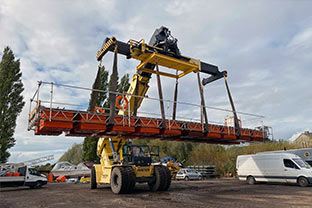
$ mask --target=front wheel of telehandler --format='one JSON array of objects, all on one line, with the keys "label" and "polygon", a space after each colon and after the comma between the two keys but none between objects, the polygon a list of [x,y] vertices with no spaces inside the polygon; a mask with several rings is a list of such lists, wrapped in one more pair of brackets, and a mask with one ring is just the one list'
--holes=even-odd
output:
[{"label": "front wheel of telehandler", "polygon": [[112,192],[116,194],[120,194],[127,193],[128,189],[129,182],[128,179],[128,175],[126,169],[122,167],[117,167],[113,168],[111,175],[110,183]]}]

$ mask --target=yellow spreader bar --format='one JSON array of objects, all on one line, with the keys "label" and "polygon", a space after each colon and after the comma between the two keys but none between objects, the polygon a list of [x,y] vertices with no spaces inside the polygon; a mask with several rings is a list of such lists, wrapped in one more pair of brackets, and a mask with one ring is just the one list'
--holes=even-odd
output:
[{"label": "yellow spreader bar", "polygon": [[178,75],[170,73],[164,72],[159,72],[160,75],[169,77],[174,78],[180,78],[190,73],[191,72],[196,71],[199,69],[199,65],[180,60],[179,59],[154,52],[148,56],[145,54],[138,56],[131,57],[143,61],[136,68],[137,70],[149,73],[155,74],[157,73],[153,70],[147,69],[143,67],[148,63],[155,64],[156,64],[156,59],[159,66],[162,66],[180,71],[183,73],[178,74]]}]

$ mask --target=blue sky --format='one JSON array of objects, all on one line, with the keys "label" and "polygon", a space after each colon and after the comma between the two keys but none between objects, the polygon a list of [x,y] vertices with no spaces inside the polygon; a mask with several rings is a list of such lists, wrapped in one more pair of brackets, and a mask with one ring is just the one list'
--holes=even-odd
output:
[{"label": "blue sky", "polygon": [[[203,1],[153,1],[75,1],[26,1],[2,0],[0,6],[0,49],[9,45],[21,62],[21,66],[25,88],[24,96],[27,103],[35,90],[38,80],[52,81],[86,87],[91,87],[96,74],[97,64],[95,56],[105,37],[115,36],[122,41],[133,39],[139,40],[143,38],[148,41],[155,29],[163,25],[169,28],[177,39],[182,54],[219,66],[220,70],[227,70],[229,74],[228,81],[238,111],[263,115],[265,124],[273,127],[275,139],[287,139],[304,130],[312,130],[312,92],[311,88],[312,66],[312,1]],[[15,136],[17,143],[10,151],[12,155],[9,161],[16,162],[51,154],[57,158],[74,143],[80,143],[83,138],[36,136],[27,130],[27,119],[29,104],[28,102],[19,118]],[[206,105],[230,109],[223,81],[219,80],[205,88]],[[190,75],[180,81],[179,101],[199,103],[198,89],[194,90],[193,83],[196,83],[196,76]],[[78,103],[86,103],[89,99],[88,91],[71,97],[69,91],[60,91],[58,95],[60,100]],[[120,75],[126,73],[133,74],[138,62],[119,57]],[[173,80],[164,79],[163,84],[165,98],[173,98]],[[157,97],[155,78],[152,79],[148,96]],[[112,56],[109,55],[102,60],[107,69],[111,69]],[[185,115],[193,114],[197,110],[183,109]],[[153,109],[153,104],[142,106],[144,110]]]}]

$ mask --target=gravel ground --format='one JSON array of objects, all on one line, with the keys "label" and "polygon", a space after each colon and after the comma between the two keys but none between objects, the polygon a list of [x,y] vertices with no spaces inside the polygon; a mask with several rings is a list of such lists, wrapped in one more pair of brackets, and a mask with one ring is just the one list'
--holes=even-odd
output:
[{"label": "gravel ground", "polygon": [[109,186],[100,186],[98,189],[90,190],[90,184],[75,184],[55,183],[49,184],[40,189],[30,189],[26,187],[10,188],[2,188],[0,194],[0,208],[9,208],[30,207],[39,208],[43,207],[48,208],[55,208],[62,207],[66,208],[87,207],[97,208],[98,207],[133,207],[137,208],[142,207],[157,207],[161,208],[170,207],[231,207],[244,208],[250,207],[254,208],[263,207],[308,207],[312,208],[312,187],[299,187],[295,185],[279,184],[264,184],[248,185],[235,179],[211,179],[200,181],[173,181],[169,190],[165,192],[157,192],[153,193],[149,191],[146,184],[138,184],[133,194],[121,195],[116,195],[112,193]]}]

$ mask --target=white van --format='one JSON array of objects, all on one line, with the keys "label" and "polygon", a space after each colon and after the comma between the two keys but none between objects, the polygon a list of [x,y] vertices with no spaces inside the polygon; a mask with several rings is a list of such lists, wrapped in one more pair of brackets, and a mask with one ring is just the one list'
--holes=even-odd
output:
[{"label": "white van", "polygon": [[263,154],[245,155],[241,155],[237,157],[236,166],[237,175],[240,180],[245,181],[249,184],[253,184],[257,182],[272,182],[293,183],[297,183],[301,186],[307,186],[312,183],[312,168],[298,156],[294,154],[286,153],[274,153],[270,154]]},{"label": "white van", "polygon": [[4,170],[0,171],[0,188],[4,187],[15,186],[28,186],[31,188],[40,188],[44,185],[47,184],[47,179],[45,175],[39,173],[36,169],[26,166],[22,167],[19,167],[17,171],[15,176]]}]

